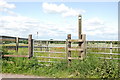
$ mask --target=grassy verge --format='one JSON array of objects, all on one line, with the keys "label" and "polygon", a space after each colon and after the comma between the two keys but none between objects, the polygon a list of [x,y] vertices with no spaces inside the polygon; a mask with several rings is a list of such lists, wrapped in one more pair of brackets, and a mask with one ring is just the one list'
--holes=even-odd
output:
[{"label": "grassy verge", "polygon": [[[99,59],[95,57],[105,56],[104,55],[96,54],[88,54],[86,59],[82,60],[72,60],[72,62],[70,66],[68,68],[67,60],[60,60],[61,62],[65,62],[63,63],[59,63],[53,64],[55,63],[48,63],[52,66],[47,67],[47,66],[40,65],[38,64],[43,64],[42,62],[38,62],[38,58],[34,57],[30,59],[26,58],[3,58],[2,61],[3,61],[2,68],[2,72],[5,73],[25,74],[32,75],[42,76],[56,78],[118,78],[119,65],[118,60],[109,60]],[[12,50],[7,50],[3,48],[3,50],[4,54],[23,54],[27,53],[27,48],[19,49],[18,53],[16,53],[14,50],[12,53]],[[36,56],[49,56],[49,55],[49,53],[35,53]],[[52,53],[50,56],[53,57],[63,57],[64,54],[56,54]],[[53,48],[52,51],[64,51],[63,48]],[[72,57],[74,57],[78,56],[77,52],[72,52]],[[58,61],[55,59],[51,59],[51,61]],[[36,49],[36,51],[38,50],[40,49]],[[46,59],[45,59],[46,61],[48,60]],[[107,54],[106,56],[108,56]],[[115,55],[114,57],[116,57]]]},{"label": "grassy verge", "polygon": [[114,61],[110,60],[106,61],[107,60],[101,60],[94,57],[96,56],[92,55],[89,55],[89,57],[81,61],[79,60],[73,60],[71,64],[72,65],[68,67],[68,64],[67,63],[63,63],[51,64],[52,65],[48,67],[46,66],[38,65],[37,59],[35,58],[28,59],[26,58],[3,58],[2,71],[4,73],[10,73],[21,74],[25,74],[41,76],[51,77],[58,78],[118,78],[118,61]]}]

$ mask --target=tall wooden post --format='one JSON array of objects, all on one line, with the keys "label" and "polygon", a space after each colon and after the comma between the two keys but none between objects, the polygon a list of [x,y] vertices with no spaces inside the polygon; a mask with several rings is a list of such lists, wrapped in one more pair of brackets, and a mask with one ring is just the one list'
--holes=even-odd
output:
[{"label": "tall wooden post", "polygon": [[18,54],[18,49],[19,43],[19,39],[20,38],[16,37],[16,51]]},{"label": "tall wooden post", "polygon": [[82,39],[82,35],[81,37],[82,31],[82,16],[80,14],[78,17],[78,39]]},{"label": "tall wooden post", "polygon": [[[67,48],[68,52],[67,50],[68,61],[68,65],[70,65],[71,61],[72,60],[68,58],[71,57],[71,50],[70,52]],[[66,41],[68,42],[68,46],[66,47],[71,48],[71,42],[70,41]],[[67,37],[67,39],[71,39],[71,34],[68,34]]]},{"label": "tall wooden post", "polygon": [[28,38],[28,50],[29,58],[33,56],[33,50],[32,47],[33,49],[33,44],[32,35],[30,34]]},{"label": "tall wooden post", "polygon": [[[82,39],[82,16],[80,14],[78,17],[78,39]],[[78,44],[79,49],[80,48],[81,48],[82,43],[80,41]],[[80,59],[81,58],[81,54],[82,52],[80,50],[79,55]]]}]

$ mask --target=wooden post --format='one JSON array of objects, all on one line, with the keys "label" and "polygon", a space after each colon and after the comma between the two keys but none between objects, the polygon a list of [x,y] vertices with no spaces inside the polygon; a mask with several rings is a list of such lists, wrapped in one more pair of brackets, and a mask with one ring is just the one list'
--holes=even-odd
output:
[{"label": "wooden post", "polygon": [[[78,17],[78,39],[82,39],[82,16],[80,14]],[[81,48],[82,43],[80,41],[78,44],[79,49],[80,48]],[[82,54],[81,50],[79,53],[79,57],[81,57],[81,52]]]},{"label": "wooden post", "polygon": [[65,44],[66,48],[65,49],[66,55],[65,56],[67,60],[68,57],[68,43],[67,38]]},{"label": "wooden post", "polygon": [[[112,42],[111,40],[110,47],[110,53],[112,53]],[[112,58],[112,55],[110,55],[110,58]]]},{"label": "wooden post", "polygon": [[[70,52],[67,48],[67,56],[70,57],[71,57],[71,50]],[[67,37],[67,39],[71,39],[71,34],[68,34]],[[68,46],[66,47],[71,48],[71,42],[68,42]],[[71,61],[71,59],[68,59],[68,65],[70,65]]]},{"label": "wooden post", "polygon": [[83,51],[82,50],[79,56],[81,56],[81,60],[82,59],[85,57],[86,53],[86,41],[85,43],[86,35],[84,34],[82,34],[82,40],[85,42],[81,43],[81,49],[82,47]]},{"label": "wooden post", "polygon": [[81,37],[82,31],[82,16],[80,14],[78,17],[78,39],[82,39],[82,35]]},{"label": "wooden post", "polygon": [[46,41],[46,51],[49,51],[48,45],[48,41]]},{"label": "wooden post", "polygon": [[40,50],[42,51],[42,41],[40,41],[40,46],[41,46]]},{"label": "wooden post", "polygon": [[30,34],[28,38],[28,51],[29,49],[28,54],[29,54],[29,58],[33,56],[33,52],[32,47],[33,49],[33,44],[32,35]]},{"label": "wooden post", "polygon": [[16,51],[18,54],[18,49],[19,43],[19,39],[20,38],[16,37]]},{"label": "wooden post", "polygon": [[112,42],[111,40],[110,47],[110,53],[112,53]]}]

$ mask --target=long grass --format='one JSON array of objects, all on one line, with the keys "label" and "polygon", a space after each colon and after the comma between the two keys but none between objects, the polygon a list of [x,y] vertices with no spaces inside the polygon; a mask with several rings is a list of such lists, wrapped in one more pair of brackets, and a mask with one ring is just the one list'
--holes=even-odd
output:
[{"label": "long grass", "polygon": [[[95,55],[89,55],[89,57],[81,61],[79,60],[73,60],[71,64],[70,65],[69,67],[66,61],[66,63],[62,63],[50,64],[52,65],[48,67],[43,65],[38,65],[37,59],[35,58],[28,59],[26,58],[3,58],[2,71],[4,73],[26,74],[33,75],[49,77],[56,78],[105,78],[103,79],[112,78],[116,78],[120,77],[118,75],[119,68],[118,67],[118,62],[116,61],[108,60],[110,61],[102,60],[98,59],[93,56]],[[64,59],[63,61],[65,62]]]},{"label": "long grass", "polygon": [[[98,54],[90,54],[88,53],[86,58],[83,60],[72,60],[72,61],[69,67],[67,61],[68,60],[54,59],[47,59],[34,57],[30,59],[26,58],[2,58],[3,63],[2,66],[2,72],[5,73],[23,74],[32,75],[42,76],[54,78],[101,78],[105,79],[110,78],[119,78],[119,64],[118,60],[112,60],[98,59],[97,57],[103,56],[104,58],[105,56],[105,55]],[[3,49],[3,52],[6,54],[14,54],[12,55],[20,54],[24,55],[24,54],[28,55],[27,48],[20,48],[17,54],[15,51],[16,50],[9,50]],[[34,56],[45,56],[58,57],[62,57],[68,54],[64,54],[48,53],[35,53]],[[47,64],[49,63],[39,62],[38,61],[38,60],[51,61],[58,61],[61,63],[50,63],[49,62],[50,66],[40,65],[38,64]],[[50,50],[55,51],[65,51],[65,49],[61,48],[53,48]],[[77,57],[78,55],[76,51],[74,51],[72,55],[73,57]],[[41,49],[37,49],[35,50],[39,50]],[[110,55],[106,55],[107,56],[109,56]],[[96,52],[96,49],[95,50]]]}]

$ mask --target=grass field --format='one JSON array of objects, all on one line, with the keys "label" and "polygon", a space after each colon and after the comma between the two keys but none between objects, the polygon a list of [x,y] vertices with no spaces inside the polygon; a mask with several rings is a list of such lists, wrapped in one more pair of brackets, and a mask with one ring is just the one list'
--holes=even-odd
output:
[{"label": "grass field", "polygon": [[[93,48],[86,51],[88,52],[88,53],[86,58],[83,60],[72,60],[71,66],[68,66],[67,61],[67,59],[50,59],[35,57],[35,56],[60,57],[64,57],[64,58],[68,55],[64,53],[46,53],[48,52],[42,53],[34,53],[34,57],[30,59],[26,58],[3,58],[2,61],[3,61],[2,68],[2,72],[4,73],[27,74],[31,75],[44,76],[58,78],[105,78],[103,79],[112,78],[119,78],[119,65],[118,60],[111,60],[99,59],[96,57],[119,57],[115,55],[111,55],[95,54],[88,54],[91,52],[104,52],[109,53],[110,50],[108,49],[99,49]],[[28,53],[28,48],[19,48],[18,54],[15,50],[13,50],[5,49],[5,48],[1,50],[3,50],[4,54],[10,54],[15,55],[19,54],[23,55],[27,55]],[[57,51],[64,52],[65,50],[65,48],[61,47],[59,48],[52,48],[49,50],[53,51]],[[45,61],[57,61],[61,63],[51,63],[47,62],[47,63],[42,62],[38,62],[38,60]],[[77,57],[78,56],[78,52],[77,51],[73,51],[72,54],[73,57]],[[52,66],[50,66],[40,65],[38,64],[48,64]],[[118,53],[118,52],[117,48],[115,51],[113,48],[113,52]],[[39,48],[34,49],[37,51],[38,51],[42,50]],[[12,46],[9,44],[5,44],[5,46]],[[56,45],[59,46],[63,46],[64,44],[60,45]],[[54,46],[53,44],[50,45]],[[42,51],[45,50],[44,48]],[[96,45],[95,43],[94,47]],[[14,46],[13,43],[12,45]],[[77,45],[73,46],[74,47]],[[26,46],[25,44],[24,46]]]}]

